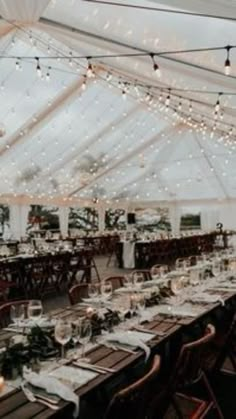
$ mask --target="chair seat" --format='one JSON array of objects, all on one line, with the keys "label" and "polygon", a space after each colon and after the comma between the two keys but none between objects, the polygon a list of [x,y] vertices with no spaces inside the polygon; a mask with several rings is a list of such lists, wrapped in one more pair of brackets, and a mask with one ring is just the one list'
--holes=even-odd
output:
[{"label": "chair seat", "polygon": [[[177,403],[181,410],[184,419],[196,419],[201,416],[201,414],[205,411],[207,404],[206,402],[197,398],[189,397],[178,392],[175,396],[175,402]],[[163,419],[179,419],[177,414],[175,410],[171,405],[170,407],[165,415]]]}]

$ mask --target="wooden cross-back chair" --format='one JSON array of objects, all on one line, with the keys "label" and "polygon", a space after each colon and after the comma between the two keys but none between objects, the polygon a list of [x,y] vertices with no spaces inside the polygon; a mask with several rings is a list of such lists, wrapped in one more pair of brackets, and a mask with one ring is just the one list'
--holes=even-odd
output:
[{"label": "wooden cross-back chair", "polygon": [[10,324],[11,320],[10,311],[11,313],[11,306],[18,306],[23,305],[26,307],[28,306],[29,302],[29,300],[17,300],[15,301],[10,301],[0,306],[0,328],[2,328],[6,327]]},{"label": "wooden cross-back chair", "polygon": [[123,276],[117,276],[119,275],[115,276],[107,277],[105,280],[105,282],[110,282],[112,285],[112,289],[113,291],[119,288],[123,287],[124,283]]},{"label": "wooden cross-back chair", "polygon": [[113,397],[105,413],[104,419],[129,419],[133,418],[138,419],[143,419],[147,417],[147,413],[150,407],[150,402],[153,396],[155,387],[155,381],[158,376],[160,368],[160,357],[156,355],[153,361],[152,366],[148,373],[138,380],[132,384],[116,393]]},{"label": "wooden cross-back chair", "polygon": [[[208,325],[203,336],[199,339],[183,345],[182,347],[172,374],[169,381],[166,386],[163,398],[166,402],[162,406],[167,410],[169,406],[173,406],[179,419],[185,419],[181,409],[180,400],[187,400],[189,403],[194,402],[196,405],[194,410],[188,419],[204,419],[213,408],[216,415],[215,417],[222,419],[224,418],[213,391],[204,370],[205,356],[209,346],[215,336],[215,329],[213,325]],[[197,384],[203,390],[208,400],[199,399],[194,392],[194,386]],[[166,412],[162,412],[163,417]]]},{"label": "wooden cross-back chair", "polygon": [[236,376],[236,314],[234,314],[233,318],[232,318],[228,328],[225,333],[219,333],[213,341],[209,351],[209,355],[206,359],[206,371],[212,375],[215,375],[221,372],[228,373]]},{"label": "wooden cross-back chair", "polygon": [[78,284],[73,286],[69,289],[68,294],[71,305],[74,305],[82,301],[84,297],[85,298],[88,298],[88,284]]}]

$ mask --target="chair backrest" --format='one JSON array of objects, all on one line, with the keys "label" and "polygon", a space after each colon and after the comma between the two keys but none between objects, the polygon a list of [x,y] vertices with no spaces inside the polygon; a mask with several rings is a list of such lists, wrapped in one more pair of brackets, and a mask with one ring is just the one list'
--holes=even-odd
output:
[{"label": "chair backrest", "polygon": [[[236,314],[232,317],[229,327],[220,343],[216,342],[216,346],[214,341],[214,339],[212,343],[213,348],[210,347],[211,353],[214,356],[209,358],[210,363],[206,359],[206,367],[205,365],[206,370],[210,370],[212,372],[218,372],[222,368],[225,361],[229,357],[233,364],[234,370],[236,367],[236,363],[234,351],[235,351],[235,345],[236,325]],[[216,339],[217,342],[217,336]]]},{"label": "chair backrest", "polygon": [[68,293],[68,294],[71,305],[74,305],[82,301],[83,298],[87,298],[88,296],[88,285],[86,284],[78,284],[71,287]]},{"label": "chair backrest", "polygon": [[107,277],[105,280],[105,282],[111,282],[113,291],[117,289],[122,287],[124,285],[123,276],[115,276],[111,277]]},{"label": "chair backrest", "polygon": [[5,303],[0,306],[0,328],[3,328],[8,326],[11,322],[10,314],[11,308],[12,305],[17,306],[22,305],[26,306],[29,304],[29,300],[15,300],[17,301],[12,301]]},{"label": "chair backrest", "polygon": [[150,402],[155,395],[155,387],[154,382],[158,375],[160,368],[160,357],[156,355],[153,361],[152,366],[148,373],[138,380],[132,384],[116,393],[112,399],[105,414],[104,419],[124,419],[129,418],[142,419],[146,417],[146,412],[150,406]]},{"label": "chair backrest", "polygon": [[211,342],[215,336],[215,327],[209,323],[206,328],[204,335],[199,339],[183,345],[181,349],[175,366],[174,371],[170,379],[168,387],[170,392],[175,392],[179,388],[186,385],[190,385],[197,382],[200,378],[204,367],[205,358],[204,356],[207,352],[209,346]]}]

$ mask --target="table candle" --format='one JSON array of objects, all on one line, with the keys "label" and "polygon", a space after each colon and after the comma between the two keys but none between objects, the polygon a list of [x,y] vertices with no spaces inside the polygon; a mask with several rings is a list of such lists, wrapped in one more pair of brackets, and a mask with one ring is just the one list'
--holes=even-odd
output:
[{"label": "table candle", "polygon": [[91,307],[89,307],[86,309],[86,313],[87,317],[91,318],[93,315],[95,310]]}]

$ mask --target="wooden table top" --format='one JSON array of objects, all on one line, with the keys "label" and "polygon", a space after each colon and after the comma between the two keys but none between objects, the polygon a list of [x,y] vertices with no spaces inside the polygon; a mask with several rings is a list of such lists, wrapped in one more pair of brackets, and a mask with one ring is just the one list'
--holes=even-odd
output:
[{"label": "wooden table top", "polygon": [[[143,351],[139,350],[133,355],[122,350],[114,350],[101,345],[99,345],[87,352],[91,363],[112,368],[117,371],[114,373],[101,374],[85,385],[79,388],[76,392],[79,396],[85,395],[97,388],[101,388],[102,385],[109,380],[111,380],[126,369],[130,368],[143,359],[144,355]],[[60,417],[68,417],[63,414],[65,408],[71,408],[71,413],[73,410],[73,406],[67,402],[60,401],[59,405],[61,409],[56,412],[37,402],[33,403],[29,402],[21,390],[15,390],[0,398],[0,419],[15,419],[19,418],[28,419],[44,419],[57,417],[57,415],[62,414]],[[173,317],[167,318],[161,315],[155,316],[153,320],[145,323],[145,327],[151,330],[155,336],[152,340],[148,343],[152,350],[156,351],[164,344],[172,338],[184,328],[196,322],[203,317],[221,306],[220,304],[205,304],[204,310],[198,318],[177,318]],[[78,305],[65,309],[59,309],[52,312],[52,316],[59,317],[70,317],[85,310]],[[236,293],[221,291],[222,297],[226,303],[236,297]],[[8,338],[12,336],[12,333],[2,331],[0,334],[0,346]],[[157,332],[165,332],[160,336]],[[225,308],[222,305],[222,310]]]}]

